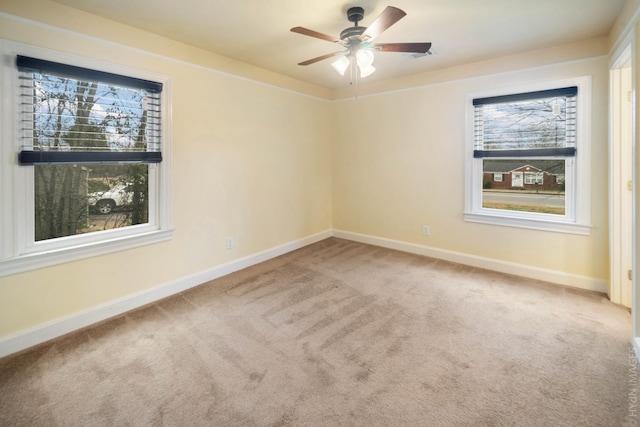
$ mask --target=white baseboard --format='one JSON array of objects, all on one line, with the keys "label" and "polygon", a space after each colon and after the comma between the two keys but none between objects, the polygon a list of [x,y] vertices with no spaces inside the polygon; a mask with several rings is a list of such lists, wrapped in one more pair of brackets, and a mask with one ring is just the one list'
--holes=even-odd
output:
[{"label": "white baseboard", "polygon": [[0,358],[45,342],[63,335],[124,313],[133,309],[140,307],[234,272],[268,260],[327,238],[332,236],[331,229],[260,252],[212,268],[132,295],[60,318],[8,336],[0,339]]},{"label": "white baseboard", "polygon": [[354,241],[440,259],[466,265],[549,282],[602,293],[607,293],[607,280],[600,279],[526,265],[472,255],[395,240],[333,229],[333,236]]}]

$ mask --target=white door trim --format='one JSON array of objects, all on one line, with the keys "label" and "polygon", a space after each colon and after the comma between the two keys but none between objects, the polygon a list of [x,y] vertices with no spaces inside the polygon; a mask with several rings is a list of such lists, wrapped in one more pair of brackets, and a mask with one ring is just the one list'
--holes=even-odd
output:
[{"label": "white door trim", "polygon": [[633,163],[632,156],[634,117],[632,59],[631,44],[627,43],[619,51],[610,68],[610,139],[609,144],[610,210],[610,285],[609,296],[612,302],[629,307],[632,305],[632,281],[629,275],[633,262],[633,241],[632,237],[633,221],[632,209]]}]

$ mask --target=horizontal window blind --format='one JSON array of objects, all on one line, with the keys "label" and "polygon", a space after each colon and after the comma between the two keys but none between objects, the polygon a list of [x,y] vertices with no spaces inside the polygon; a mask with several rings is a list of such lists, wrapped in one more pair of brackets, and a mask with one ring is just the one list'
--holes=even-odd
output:
[{"label": "horizontal window blind", "polygon": [[474,111],[474,158],[495,157],[567,157],[576,155],[576,114],[577,86],[557,89],[473,99]]},{"label": "horizontal window blind", "polygon": [[162,83],[17,55],[16,63],[19,73],[19,94],[22,149],[19,155],[19,164],[97,162],[133,162],[156,163],[162,161],[161,146],[161,103]]}]

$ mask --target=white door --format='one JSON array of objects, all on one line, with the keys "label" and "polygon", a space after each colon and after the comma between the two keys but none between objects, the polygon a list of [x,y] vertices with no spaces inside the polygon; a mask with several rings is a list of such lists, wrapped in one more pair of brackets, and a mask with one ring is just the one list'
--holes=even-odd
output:
[{"label": "white door", "polygon": [[513,172],[512,175],[512,182],[511,186],[514,187],[523,187],[523,172]]}]

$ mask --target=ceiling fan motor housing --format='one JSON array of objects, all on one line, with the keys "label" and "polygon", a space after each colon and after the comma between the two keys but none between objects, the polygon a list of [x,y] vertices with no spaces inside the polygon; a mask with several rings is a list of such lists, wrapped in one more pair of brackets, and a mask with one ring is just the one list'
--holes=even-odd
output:
[{"label": "ceiling fan motor housing", "polygon": [[347,10],[347,17],[350,22],[354,22],[357,27],[357,23],[363,19],[364,15],[364,9],[361,7],[352,7]]},{"label": "ceiling fan motor housing", "polygon": [[366,29],[366,27],[356,26],[352,27],[347,28],[340,33],[340,39],[344,41],[348,41],[352,38],[356,38],[360,36]]},{"label": "ceiling fan motor housing", "polygon": [[364,16],[364,9],[361,7],[352,7],[347,10],[347,18],[350,22],[354,22],[355,26],[344,29],[340,34],[340,39],[344,41],[355,41],[352,39],[358,38],[366,29],[366,27],[358,26],[358,22],[362,20]]}]

